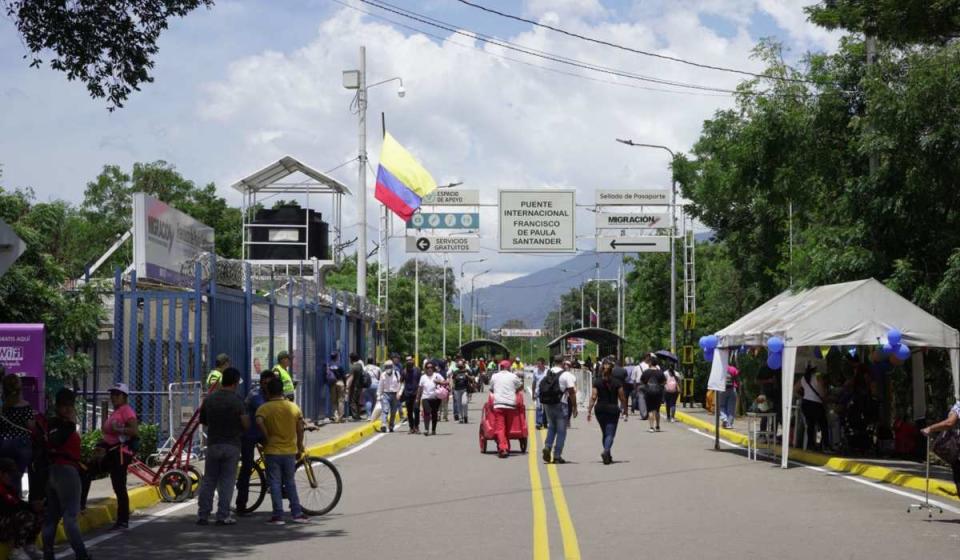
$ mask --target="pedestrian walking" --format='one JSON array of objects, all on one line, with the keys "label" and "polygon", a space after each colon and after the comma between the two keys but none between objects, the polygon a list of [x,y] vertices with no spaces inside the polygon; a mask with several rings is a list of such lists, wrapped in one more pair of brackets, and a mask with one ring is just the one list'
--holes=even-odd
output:
[{"label": "pedestrian walking", "polygon": [[44,438],[49,460],[49,476],[46,488],[46,504],[42,532],[43,554],[45,560],[53,560],[55,540],[58,526],[62,520],[65,533],[75,556],[76,560],[91,560],[85,547],[78,522],[78,516],[81,510],[81,499],[83,485],[81,479],[81,441],[76,424],[75,394],[71,390],[64,388],[57,392],[55,399],[55,415],[49,422]]},{"label": "pedestrian walking", "polygon": [[589,423],[594,414],[601,430],[603,450],[601,457],[604,464],[608,465],[613,462],[612,449],[622,409],[624,423],[628,418],[628,410],[622,385],[613,376],[613,362],[605,361],[601,367],[600,377],[593,384],[590,403],[588,410],[587,420]]},{"label": "pedestrian walking", "polygon": [[[441,391],[441,398],[440,413],[443,422],[449,422],[449,405],[452,391],[449,390],[450,385],[448,383],[446,392]],[[435,367],[435,371],[442,376],[444,380],[449,380],[450,369],[452,371],[452,365],[448,371],[447,363],[450,363],[442,359],[437,359],[433,361]]]},{"label": "pedestrian walking", "polygon": [[440,408],[443,396],[441,389],[446,388],[447,382],[440,374],[436,372],[436,367],[433,362],[427,362],[424,374],[420,377],[418,390],[416,398],[418,402],[422,403],[424,412],[424,436],[436,435],[436,429],[440,414]]},{"label": "pedestrian walking", "polygon": [[664,392],[664,401],[666,406],[667,420],[670,424],[676,422],[675,416],[676,412],[676,407],[680,392],[682,380],[682,376],[675,370],[675,365],[671,362],[667,367],[664,373],[665,377]]},{"label": "pedestrian walking", "polygon": [[250,391],[244,401],[244,409],[247,416],[251,420],[241,439],[240,458],[240,464],[236,487],[237,494],[236,501],[236,508],[239,515],[243,515],[248,503],[250,478],[254,468],[255,463],[256,445],[264,443],[264,435],[255,422],[256,413],[260,406],[267,401],[267,383],[276,377],[272,370],[261,370],[258,386]]},{"label": "pedestrian walking", "polygon": [[453,386],[454,417],[456,421],[464,424],[468,423],[468,407],[469,395],[476,382],[473,374],[466,364],[462,357],[459,357],[449,378]]},{"label": "pedestrian walking", "polygon": [[509,442],[507,436],[507,425],[517,413],[518,392],[523,389],[523,379],[515,373],[510,370],[511,362],[505,359],[500,364],[500,370],[490,378],[490,391],[494,396],[493,413],[493,425],[498,446],[498,454],[500,458],[507,458],[509,454]]},{"label": "pedestrian walking", "polygon": [[405,407],[407,412],[407,418],[410,434],[415,434],[419,433],[420,418],[420,403],[417,399],[421,374],[420,369],[416,367],[413,356],[407,356],[405,361],[404,368],[402,375],[403,389],[402,393]]},{"label": "pedestrian walking", "polygon": [[225,370],[230,367],[231,363],[228,354],[220,353],[215,360],[215,367],[209,373],[206,379],[206,386],[208,391],[212,390],[217,384],[221,382],[222,375]]},{"label": "pedestrian walking", "polygon": [[357,353],[352,353],[349,355],[350,363],[349,373],[346,382],[347,399],[349,412],[348,413],[353,421],[360,421],[362,407],[361,398],[364,387],[364,364]]},{"label": "pedestrian walking", "polygon": [[[663,402],[665,386],[667,381],[666,375],[658,368],[652,367],[643,372],[640,380],[643,388],[643,396],[645,403],[650,427],[648,431],[652,433],[660,431],[660,408]],[[654,358],[649,365],[653,366],[657,366],[657,362]]]},{"label": "pedestrian walking", "polygon": [[[960,400],[958,400],[951,408],[946,419],[922,429],[921,431],[924,435],[929,437],[932,433],[936,433],[951,430],[957,430],[960,425]],[[960,456],[950,464],[955,485],[955,491],[960,493]]]},{"label": "pedestrian walking", "polygon": [[381,371],[377,397],[381,406],[382,418],[380,432],[393,432],[397,416],[399,415],[399,393],[401,389],[402,379],[400,372],[396,369],[393,361],[385,362]]},{"label": "pedestrian walking", "polygon": [[267,383],[268,400],[256,412],[256,423],[265,437],[264,454],[272,504],[272,515],[268,523],[272,525],[284,525],[283,512],[283,500],[288,498],[290,505],[291,520],[296,523],[308,523],[309,519],[302,511],[294,478],[297,457],[304,454],[304,425],[302,413],[297,405],[284,398],[283,382],[276,377]]},{"label": "pedestrian walking", "polygon": [[204,400],[200,413],[200,422],[207,427],[207,450],[204,463],[204,474],[201,480],[199,491],[197,525],[208,525],[209,517],[212,512],[214,493],[218,495],[218,500],[215,524],[220,525],[234,525],[237,519],[230,515],[230,507],[237,478],[237,470],[241,455],[241,444],[244,431],[250,427],[250,418],[245,411],[243,402],[236,393],[241,375],[236,368],[228,368],[223,372],[217,389]]},{"label": "pedestrian walking", "polygon": [[36,427],[35,417],[36,413],[28,402],[22,397],[22,382],[19,376],[11,373],[3,376],[1,381],[3,402],[0,408],[0,458],[9,458],[17,465],[18,473],[14,482],[18,498],[22,493],[22,478],[32,460],[32,435]]},{"label": "pedestrian walking", "polygon": [[[828,429],[824,395],[826,391],[818,375],[815,375],[817,370],[815,366],[809,364],[800,379],[796,384],[795,390],[802,392],[801,411],[804,417],[806,426],[806,449],[817,449],[828,448]],[[817,433],[818,429],[822,438],[818,448]]]},{"label": "pedestrian walking", "polygon": [[364,383],[366,387],[363,391],[363,405],[368,420],[373,420],[373,412],[378,401],[379,386],[382,370],[376,363],[372,357],[368,357],[364,370]]},{"label": "pedestrian walking", "polygon": [[273,368],[273,370],[282,383],[285,398],[293,402],[295,399],[295,393],[296,385],[293,379],[293,375],[291,370],[292,366],[292,359],[288,351],[281,351],[277,356],[276,363]]},{"label": "pedestrian walking", "polygon": [[563,464],[566,462],[562,456],[569,422],[567,417],[572,409],[572,417],[577,417],[576,384],[576,377],[564,367],[562,357],[558,356],[554,360],[554,365],[541,380],[538,386],[538,398],[543,408],[547,432],[545,439],[543,453],[543,459],[545,463]]},{"label": "pedestrian walking", "polygon": [[340,365],[338,354],[331,353],[327,367],[327,381],[330,387],[330,396],[333,412],[332,422],[336,423],[341,423],[344,421],[346,392],[346,373]]},{"label": "pedestrian walking", "polygon": [[535,422],[537,431],[546,427],[546,423],[543,408],[539,398],[539,382],[548,374],[544,358],[539,358],[536,363],[535,370],[533,375],[532,390],[532,394],[535,404]]},{"label": "pedestrian walking", "polygon": [[81,501],[81,509],[85,508],[91,482],[99,473],[109,473],[111,484],[117,499],[117,518],[113,530],[126,530],[129,525],[129,498],[127,490],[127,469],[134,453],[131,448],[138,436],[139,428],[137,416],[129,401],[129,389],[125,383],[117,383],[109,391],[113,411],[104,421],[102,427],[102,439],[95,447],[92,460],[87,466],[84,477]]}]

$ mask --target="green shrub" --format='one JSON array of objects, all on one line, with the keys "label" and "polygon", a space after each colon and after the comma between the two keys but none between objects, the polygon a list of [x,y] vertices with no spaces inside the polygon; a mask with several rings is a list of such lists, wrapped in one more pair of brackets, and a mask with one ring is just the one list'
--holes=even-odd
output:
[{"label": "green shrub", "polygon": [[138,430],[140,441],[139,451],[137,453],[138,458],[143,462],[147,462],[148,457],[156,453],[158,445],[158,440],[159,426],[155,424],[140,424]]}]

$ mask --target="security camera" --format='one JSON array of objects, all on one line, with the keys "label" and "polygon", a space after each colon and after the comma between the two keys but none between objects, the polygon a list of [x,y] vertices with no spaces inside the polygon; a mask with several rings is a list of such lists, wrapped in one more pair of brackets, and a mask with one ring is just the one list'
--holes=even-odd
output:
[{"label": "security camera", "polygon": [[400,98],[403,98],[404,97],[406,92],[404,87],[402,85],[398,87],[397,94]]}]

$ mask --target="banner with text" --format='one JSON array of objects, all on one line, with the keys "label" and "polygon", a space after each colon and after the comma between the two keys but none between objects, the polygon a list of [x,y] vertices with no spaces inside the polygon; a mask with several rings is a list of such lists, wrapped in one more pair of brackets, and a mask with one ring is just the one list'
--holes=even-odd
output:
[{"label": "banner with text", "polygon": [[499,240],[501,252],[532,253],[553,253],[576,252],[575,223],[575,190],[564,190],[536,189],[532,190],[499,190]]}]

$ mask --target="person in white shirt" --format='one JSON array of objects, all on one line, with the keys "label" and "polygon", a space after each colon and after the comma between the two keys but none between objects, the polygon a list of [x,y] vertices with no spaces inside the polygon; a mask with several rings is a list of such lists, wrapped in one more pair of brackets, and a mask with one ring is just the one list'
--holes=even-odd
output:
[{"label": "person in white shirt", "polygon": [[490,384],[490,391],[493,395],[494,400],[493,407],[493,422],[498,448],[498,454],[500,458],[507,458],[509,454],[509,444],[506,431],[507,422],[512,420],[517,411],[518,392],[523,388],[523,379],[510,370],[511,364],[510,360],[503,360],[500,364],[500,370],[491,377]]},{"label": "person in white shirt", "polygon": [[576,376],[561,366],[563,359],[559,356],[554,359],[554,365],[540,383],[540,391],[539,395],[546,419],[547,429],[543,452],[543,459],[545,463],[565,464],[562,456],[568,425],[568,411],[572,410],[573,417],[577,417],[576,386]]},{"label": "person in white shirt", "polygon": [[380,367],[378,367],[373,358],[368,358],[363,370],[371,383],[363,391],[363,403],[368,419],[372,421],[372,413],[376,404],[378,396],[378,389],[381,373]]},{"label": "person in white shirt", "polygon": [[422,403],[425,415],[424,418],[424,436],[436,435],[436,429],[439,418],[441,404],[442,400],[439,395],[439,391],[441,387],[446,388],[447,382],[443,376],[436,372],[436,367],[433,362],[427,362],[424,374],[420,377],[417,398],[418,403]]},{"label": "person in white shirt", "polygon": [[397,416],[399,412],[399,404],[398,395],[401,385],[401,376],[399,372],[395,367],[393,361],[387,361],[384,365],[380,375],[380,380],[377,391],[377,398],[381,404],[382,418],[380,432],[386,432],[389,425],[389,432],[393,432]]}]

